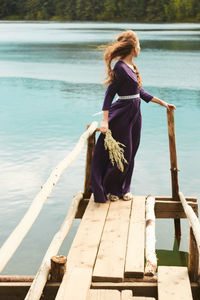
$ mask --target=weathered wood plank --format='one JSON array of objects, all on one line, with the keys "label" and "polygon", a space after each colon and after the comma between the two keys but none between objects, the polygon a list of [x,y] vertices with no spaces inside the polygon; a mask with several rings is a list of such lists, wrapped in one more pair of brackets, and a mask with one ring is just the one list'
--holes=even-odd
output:
[{"label": "weathered wood plank", "polygon": [[[156,213],[156,218],[166,218],[175,219],[178,218],[176,219],[184,218],[185,220],[186,216],[184,212],[168,211],[164,211]],[[196,211],[195,212],[196,214]]]},{"label": "weathered wood plank", "polygon": [[[155,207],[155,212],[156,218],[186,218],[186,215],[182,206],[182,203],[179,201],[169,201],[171,200],[166,201],[156,200]],[[191,206],[197,216],[198,216],[198,203],[190,201],[187,201],[188,205]]]},{"label": "weathered wood plank", "polygon": [[145,220],[145,197],[143,196],[139,196],[134,198],[132,208],[130,222],[128,238],[127,249],[125,269],[125,277],[143,277],[144,273],[144,242]]},{"label": "weathered wood plank", "polygon": [[159,266],[158,269],[158,296],[159,300],[178,300],[176,299],[186,300],[193,299],[192,296],[191,288],[188,274],[188,270],[187,267],[174,267]]},{"label": "weathered wood plank", "polygon": [[[68,282],[70,280],[71,273],[74,268],[79,268],[90,269],[91,272],[87,271],[85,276],[88,276],[88,281],[91,281],[92,271],[100,241],[105,221],[110,203],[109,201],[105,203],[94,203],[93,198],[92,196],[88,205],[77,232],[69,252],[67,259],[67,269],[60,286],[56,300],[60,299],[64,299],[65,295],[67,295],[67,291],[66,286],[69,287]],[[70,299],[74,299],[73,297]]]},{"label": "weathered wood plank", "polygon": [[149,297],[133,297],[132,300],[154,300],[157,298]]},{"label": "weathered wood plank", "polygon": [[[89,267],[90,268],[83,267],[85,268],[74,268],[70,275],[68,279],[65,283],[62,296],[60,296],[60,292],[56,297],[56,299],[64,299],[83,300],[87,300],[88,291],[90,287],[92,273],[92,269]],[[78,287],[77,289],[77,285],[78,283]]]},{"label": "weathered wood plank", "polygon": [[[160,211],[177,211],[184,212],[182,205],[183,204],[179,201],[166,201],[156,200],[155,205],[155,211],[156,213]],[[198,206],[198,204],[194,202],[190,201],[187,201],[188,205],[189,205],[193,208],[197,208]]]},{"label": "weathered wood plank", "polygon": [[103,229],[106,218],[110,204],[109,200],[105,203],[95,203],[92,196],[90,201],[83,217],[79,226],[78,230],[74,239],[67,258],[67,269],[69,273],[74,267],[87,266],[93,267],[94,262],[96,257],[97,250],[99,245]]},{"label": "weathered wood plank", "polygon": [[132,290],[122,290],[121,293],[121,300],[132,300],[133,298],[133,294]]},{"label": "weathered wood plank", "polygon": [[121,298],[120,291],[116,290],[111,290],[95,289],[90,289],[88,295],[87,300],[121,300]]},{"label": "weathered wood plank", "polygon": [[[173,197],[169,196],[155,196],[155,200],[158,201],[156,200],[165,201],[174,201]],[[197,198],[195,197],[191,197],[187,196],[185,197],[187,201],[196,202],[197,202]]]},{"label": "weathered wood plank", "polygon": [[126,248],[129,220],[130,212],[132,201],[119,201],[111,203],[105,225],[98,254],[93,273],[93,281],[122,281],[124,274],[124,269]]}]

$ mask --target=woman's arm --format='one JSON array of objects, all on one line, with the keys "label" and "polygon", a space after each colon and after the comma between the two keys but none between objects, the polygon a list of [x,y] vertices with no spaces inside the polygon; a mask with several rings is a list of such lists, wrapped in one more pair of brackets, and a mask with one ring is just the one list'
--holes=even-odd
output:
[{"label": "woman's arm", "polygon": [[103,113],[103,117],[101,123],[100,130],[104,135],[108,129],[108,116],[109,112],[108,110],[104,110]]},{"label": "woman's arm", "polygon": [[103,107],[102,106],[103,113],[103,117],[101,123],[100,130],[104,135],[108,129],[108,120],[109,110],[112,102],[116,94],[119,87],[123,82],[126,79],[124,71],[120,66],[116,64],[114,68],[115,73],[115,77],[112,83],[111,82],[107,88],[104,98]]},{"label": "woman's arm", "polygon": [[150,101],[158,104],[165,107],[169,110],[173,109],[177,109],[176,108],[173,104],[170,104],[156,97],[153,97]]}]

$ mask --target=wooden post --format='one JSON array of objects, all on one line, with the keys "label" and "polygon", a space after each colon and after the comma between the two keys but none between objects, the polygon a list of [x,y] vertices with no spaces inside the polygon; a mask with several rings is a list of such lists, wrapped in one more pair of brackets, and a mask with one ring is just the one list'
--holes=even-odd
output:
[{"label": "wooden post", "polygon": [[[92,158],[95,145],[95,132],[90,136],[88,137],[87,146],[86,161],[85,172],[85,176],[84,193],[84,198],[90,198],[91,194],[91,192],[89,192],[89,184],[91,168]],[[87,129],[89,126],[88,124]]]},{"label": "wooden post", "polygon": [[195,282],[196,281],[199,279],[198,276],[199,257],[199,255],[196,241],[194,235],[192,227],[190,227],[190,229],[189,254],[188,269],[190,280]]},{"label": "wooden post", "polygon": [[60,256],[56,255],[58,256],[53,256],[51,259],[51,272],[50,270],[51,277],[50,281],[57,281],[61,282],[63,277],[66,270],[66,264],[67,258],[65,256],[61,255]]},{"label": "wooden post", "polygon": [[[176,147],[175,130],[174,115],[174,111],[173,109],[171,110],[167,110],[168,127],[169,145],[170,156],[171,168],[171,176],[172,190],[172,194],[173,200],[179,201],[179,197],[178,192],[179,194],[178,175],[177,158]],[[180,219],[174,219],[175,229],[175,236],[180,239],[181,233]]]}]

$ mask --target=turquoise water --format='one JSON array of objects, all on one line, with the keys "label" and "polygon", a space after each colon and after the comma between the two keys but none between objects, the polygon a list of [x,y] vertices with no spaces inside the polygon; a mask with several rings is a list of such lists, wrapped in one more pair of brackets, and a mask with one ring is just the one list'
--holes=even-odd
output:
[{"label": "turquoise water", "polygon": [[[200,198],[200,162],[199,158],[200,150],[200,91],[199,87],[200,75],[200,24],[140,24],[106,23],[38,22],[0,22],[0,88],[1,92],[0,111],[0,163],[1,167],[0,178],[0,244],[2,244],[18,223],[54,167],[69,153],[88,124],[95,120],[100,121],[101,116],[91,117],[94,113],[101,110],[105,87],[101,84],[104,78],[103,52],[97,50],[96,46],[111,41],[116,34],[125,29],[133,29],[137,31],[141,44],[141,53],[136,62],[143,77],[143,87],[152,94],[168,102],[176,105],[175,118],[180,190],[187,196],[195,196]],[[19,248],[4,270],[2,274],[31,274],[35,273],[53,236],[60,226],[63,220],[74,194],[83,188],[85,150],[62,176],[35,223]],[[142,114],[143,120],[141,144],[137,156],[132,182],[132,193],[144,195],[151,193],[155,195],[171,195],[171,183],[167,128],[166,109],[156,104],[142,102]],[[173,220],[157,220],[157,249],[172,250],[174,241]],[[76,219],[69,236],[59,252],[66,255],[79,222]],[[188,251],[188,230],[187,221],[182,221],[183,238],[180,247],[180,251]],[[23,265],[19,264],[23,255]]]}]

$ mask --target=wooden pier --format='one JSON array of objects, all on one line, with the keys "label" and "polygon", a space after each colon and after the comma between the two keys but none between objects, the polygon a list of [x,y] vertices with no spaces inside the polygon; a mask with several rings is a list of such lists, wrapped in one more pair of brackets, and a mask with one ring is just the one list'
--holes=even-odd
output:
[{"label": "wooden pier", "polygon": [[[135,195],[133,201],[120,201],[101,203],[95,203],[93,197],[89,192],[89,180],[91,161],[95,143],[95,133],[97,129],[97,123],[91,125],[79,140],[79,146],[75,148],[72,154],[64,159],[52,173],[44,187],[43,194],[39,193],[33,201],[34,209],[40,211],[42,207],[40,202],[40,208],[36,205],[41,196],[44,202],[61,174],[81,150],[81,148],[87,140],[87,151],[84,192],[79,192],[74,197],[65,219],[60,229],[54,237],[35,276],[0,276],[0,300],[19,300],[23,299],[34,300],[38,299],[77,300],[150,300],[156,299],[163,300],[200,300],[200,226],[198,218],[198,206],[197,199],[193,197],[185,197],[179,190],[178,182],[173,111],[169,111],[168,116],[168,122],[172,183],[172,196],[147,196]],[[189,259],[188,266],[157,266],[155,251],[155,222],[156,218],[165,218],[174,219],[176,237],[180,239],[181,232],[180,219],[187,218],[189,223],[190,231]],[[0,250],[0,270],[2,270],[17,248],[20,242],[13,244],[13,250],[9,251],[12,241],[17,239],[22,240],[26,233],[20,229],[23,224],[19,224]],[[72,225],[74,218],[82,218],[66,259],[57,255],[61,245]],[[153,200],[150,214],[148,214],[148,201],[149,197]],[[154,257],[154,262],[149,261],[149,257]],[[29,224],[35,222],[33,217]]]}]

